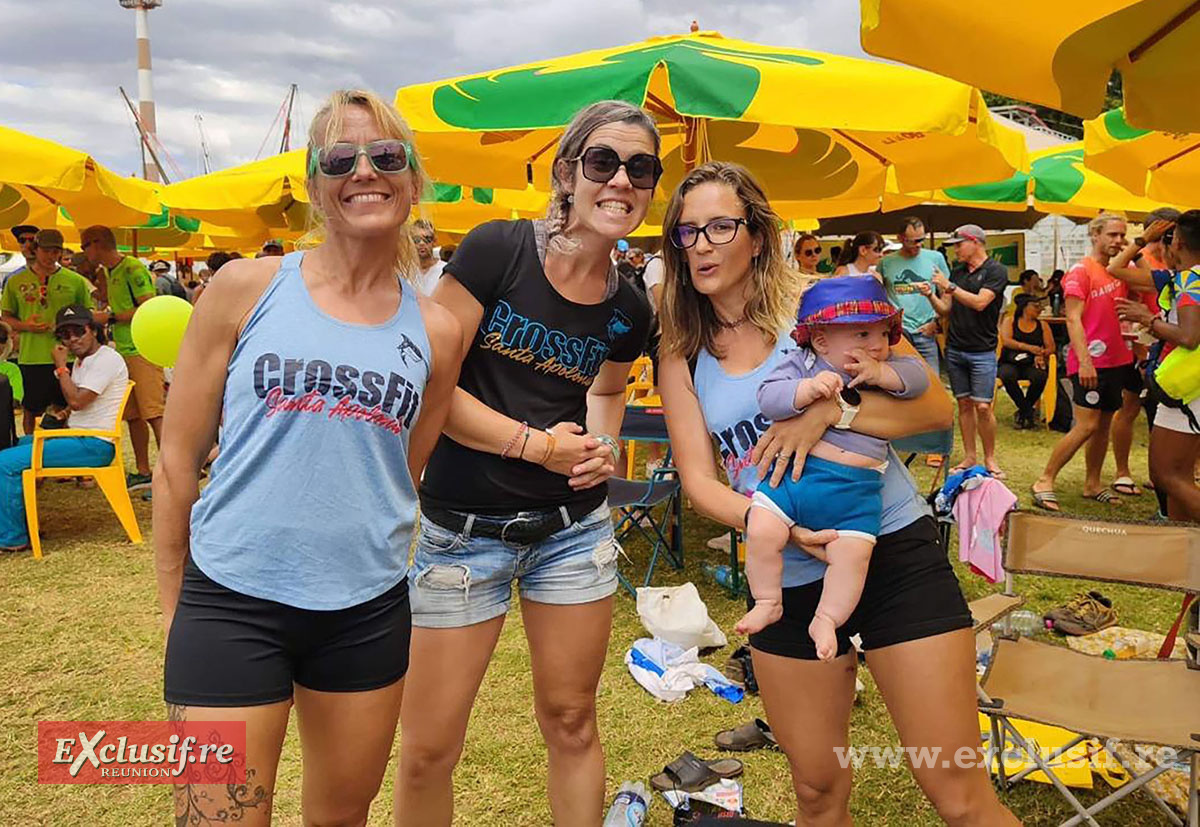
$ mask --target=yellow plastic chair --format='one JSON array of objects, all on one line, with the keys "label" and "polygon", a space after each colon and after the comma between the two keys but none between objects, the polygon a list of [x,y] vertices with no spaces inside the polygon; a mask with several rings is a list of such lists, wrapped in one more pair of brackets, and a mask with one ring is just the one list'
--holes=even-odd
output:
[{"label": "yellow plastic chair", "polygon": [[[76,477],[94,477],[132,543],[142,544],[142,537],[126,484],[125,470],[123,461],[121,424],[124,418],[124,413],[135,383],[129,381],[112,431],[71,428],[46,430],[37,428],[33,434],[31,467],[23,471],[22,478],[27,524],[34,559],[42,558],[41,549],[37,500],[37,480],[47,478]],[[106,467],[43,467],[43,453],[46,440],[63,437],[94,437],[112,440],[115,449],[113,459]]]},{"label": "yellow plastic chair", "polygon": [[630,403],[635,400],[653,393],[655,381],[653,371],[653,363],[648,356],[642,355],[632,363],[626,389],[626,402]]},{"label": "yellow plastic chair", "polygon": [[[1047,423],[1053,419],[1056,411],[1058,381],[1057,362],[1057,354],[1051,353],[1047,359],[1047,381],[1040,400],[1042,408],[1042,414]],[[1019,380],[1018,384],[1026,389],[1029,384],[1028,380]],[[1003,387],[1002,381],[997,376],[996,385],[997,391]],[[1002,344],[997,347],[997,358],[1003,348]]]}]

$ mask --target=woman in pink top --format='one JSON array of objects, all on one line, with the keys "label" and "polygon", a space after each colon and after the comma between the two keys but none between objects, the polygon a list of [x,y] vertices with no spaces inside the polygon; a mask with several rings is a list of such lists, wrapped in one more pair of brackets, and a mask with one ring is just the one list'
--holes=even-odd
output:
[{"label": "woman in pink top", "polygon": [[1086,442],[1084,497],[1109,504],[1120,502],[1110,489],[1101,484],[1100,476],[1107,451],[1111,429],[1119,482],[1131,482],[1128,459],[1134,421],[1140,406],[1141,380],[1133,364],[1133,353],[1123,338],[1115,302],[1128,296],[1126,285],[1106,272],[1108,261],[1125,247],[1126,221],[1122,218],[1108,214],[1099,216],[1088,225],[1093,251],[1063,277],[1063,288],[1070,346],[1067,358],[1067,370],[1073,386],[1074,426],[1056,445],[1041,476],[1031,488],[1035,506],[1053,511],[1060,511],[1054,489],[1056,476]]}]

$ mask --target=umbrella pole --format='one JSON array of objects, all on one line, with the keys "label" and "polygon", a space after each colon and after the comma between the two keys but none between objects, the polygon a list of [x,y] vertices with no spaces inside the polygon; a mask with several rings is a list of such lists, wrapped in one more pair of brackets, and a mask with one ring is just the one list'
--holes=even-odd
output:
[{"label": "umbrella pole", "polygon": [[139,258],[138,241],[138,232],[135,227],[132,231],[132,241],[133,255],[135,258]]}]

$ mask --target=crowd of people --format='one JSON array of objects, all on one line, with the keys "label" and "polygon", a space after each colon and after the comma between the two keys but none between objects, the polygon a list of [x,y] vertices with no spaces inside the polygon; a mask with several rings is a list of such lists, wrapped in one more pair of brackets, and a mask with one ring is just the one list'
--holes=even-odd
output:
[{"label": "crowd of people", "polygon": [[[339,91],[325,103],[309,127],[307,184],[322,243],[290,254],[270,242],[255,259],[216,252],[198,273],[121,254],[111,228],[87,227],[69,268],[58,231],[15,228],[30,266],[9,278],[0,305],[16,336],[27,432],[50,406],[68,407],[73,428],[115,423],[114,399],[135,382],[126,412],[137,465],[129,487],[153,484],[155,561],[166,635],[164,694],[172,720],[246,720],[247,784],[191,783],[176,787],[176,820],[203,821],[235,808],[243,824],[269,823],[277,765],[292,706],[300,719],[306,821],[361,824],[379,788],[398,725],[404,734],[394,792],[397,824],[450,824],[454,775],[476,697],[517,589],[534,686],[532,704],[548,754],[547,792],[555,824],[598,823],[606,781],[595,703],[611,630],[618,555],[605,488],[616,471],[629,367],[644,352],[652,357],[676,472],[695,511],[748,537],[749,614],[742,621],[771,730],[787,757],[802,821],[847,822],[852,770],[837,759],[847,743],[857,664],[854,634],[905,746],[978,749],[972,618],[926,503],[889,441],[953,426],[955,397],[964,453],[954,471],[977,465],[1002,479],[994,404],[998,381],[1014,399],[1018,429],[1035,428],[1052,358],[1071,377],[1071,423],[1032,490],[1035,505],[1056,511],[1055,476],[1085,444],[1085,495],[1106,504],[1141,493],[1128,463],[1134,423],[1144,404],[1152,424],[1150,476],[1170,518],[1200,518],[1193,468],[1200,451],[1199,411],[1161,390],[1142,395],[1143,371],[1200,342],[1200,212],[1163,212],[1132,242],[1124,218],[1103,214],[1090,223],[1091,255],[1046,282],[1028,270],[1007,313],[1008,269],[988,255],[986,231],[972,223],[957,227],[939,251],[922,219],[904,218],[892,242],[868,229],[823,254],[824,241],[804,232],[787,251],[777,216],[752,170],[715,160],[690,171],[667,197],[662,238],[631,247],[664,171],[654,118],[632,104],[604,100],[578,112],[554,149],[551,203],[545,220],[488,221],[438,255],[436,227],[410,217],[426,184],[413,134],[397,111],[367,91]],[[950,824],[1016,824],[981,767],[948,762],[911,771],[940,816]],[[128,326],[140,303],[179,290],[196,305],[171,382],[137,353]],[[0,450],[0,544],[24,545],[15,522],[28,448]],[[112,449],[91,443],[63,448],[72,464]],[[1108,487],[1099,478],[1111,437],[1118,475]],[[220,451],[206,486],[197,484],[220,434]],[[150,475],[149,432],[159,441],[159,465]]]}]

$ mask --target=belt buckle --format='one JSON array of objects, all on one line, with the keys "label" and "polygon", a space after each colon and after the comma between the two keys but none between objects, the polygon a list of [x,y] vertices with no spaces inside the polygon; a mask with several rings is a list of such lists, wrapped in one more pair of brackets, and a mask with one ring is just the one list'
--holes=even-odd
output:
[{"label": "belt buckle", "polygon": [[511,542],[507,539],[507,534],[510,528],[519,523],[524,524],[533,524],[535,520],[524,515],[524,513],[518,513],[515,517],[505,523],[500,532],[500,540],[507,545],[526,545],[525,543]]}]

